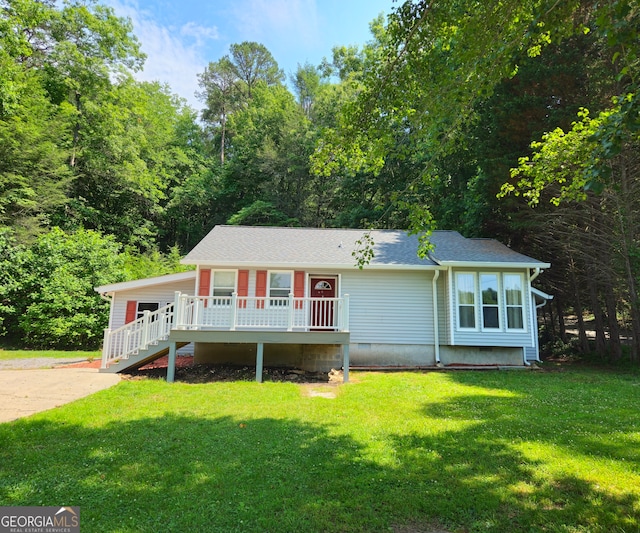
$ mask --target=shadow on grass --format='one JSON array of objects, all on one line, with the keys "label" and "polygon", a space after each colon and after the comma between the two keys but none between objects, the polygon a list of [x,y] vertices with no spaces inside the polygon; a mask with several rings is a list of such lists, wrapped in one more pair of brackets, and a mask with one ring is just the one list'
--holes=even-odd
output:
[{"label": "shadow on grass", "polygon": [[[455,531],[634,531],[640,527],[640,501],[628,490],[613,494],[568,472],[546,473],[544,461],[526,460],[510,443],[527,438],[554,445],[554,426],[545,430],[531,404],[536,395],[524,384],[509,384],[510,397],[476,394],[416,406],[426,431],[407,434],[388,432],[376,434],[392,452],[392,460],[379,460],[366,443],[355,439],[339,426],[311,424],[289,419],[262,418],[243,420],[232,417],[202,418],[176,414],[118,422],[95,428],[28,419],[0,426],[0,505],[80,505],[82,531],[231,531],[307,532],[388,531],[398,524],[411,524],[411,532],[430,532],[434,523]],[[598,453],[586,440],[575,444],[582,454]],[[464,422],[457,430],[445,429],[448,420]],[[472,378],[457,375],[451,379],[477,385]],[[367,418],[367,413],[344,412],[340,415]],[[593,419],[586,419],[583,426],[592,430]]]},{"label": "shadow on grass", "polygon": [[384,480],[384,470],[369,462],[363,461],[360,447],[348,436],[331,436],[326,428],[294,422],[265,418],[242,421],[229,417],[209,419],[170,415],[164,417],[112,423],[100,429],[26,420],[0,426],[0,505],[80,505],[82,531],[333,531],[384,530],[395,513],[379,513],[381,508],[390,509],[401,502]]}]

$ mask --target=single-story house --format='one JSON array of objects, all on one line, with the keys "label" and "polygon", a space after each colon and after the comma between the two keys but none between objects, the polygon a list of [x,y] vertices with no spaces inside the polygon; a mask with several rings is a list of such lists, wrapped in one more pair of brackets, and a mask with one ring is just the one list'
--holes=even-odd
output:
[{"label": "single-story house", "polygon": [[[162,355],[169,353],[168,381],[173,379],[175,355],[180,350],[189,350],[196,363],[231,363],[256,365],[256,378],[261,381],[263,364],[321,371],[342,367],[347,380],[349,368],[422,368],[440,366],[525,366],[538,359],[537,308],[552,297],[532,287],[533,280],[550,265],[514,251],[493,239],[468,239],[454,231],[436,231],[429,237],[434,249],[424,258],[418,257],[418,237],[399,230],[324,229],[228,226],[216,226],[181,262],[196,267],[193,271],[96,287],[97,291],[111,301],[109,327],[105,332],[102,367],[104,371],[118,371],[139,366]],[[356,256],[361,247],[368,245],[373,257],[360,269]]]}]

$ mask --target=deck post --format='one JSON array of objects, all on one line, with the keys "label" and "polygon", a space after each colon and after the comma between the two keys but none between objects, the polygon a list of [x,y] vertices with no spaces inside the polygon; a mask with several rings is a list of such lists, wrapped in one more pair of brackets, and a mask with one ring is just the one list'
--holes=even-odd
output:
[{"label": "deck post", "polygon": [[180,327],[182,323],[181,300],[181,291],[174,291],[174,301],[172,323],[170,329],[181,329]]},{"label": "deck post", "polygon": [[149,343],[149,329],[151,324],[150,317],[151,312],[148,310],[143,311],[142,324],[142,328],[140,345],[140,349],[146,349]]},{"label": "deck post", "polygon": [[[350,310],[350,298],[349,294],[345,294],[344,299],[343,316],[342,318],[343,322],[341,330],[345,332],[349,332]],[[347,354],[348,356],[348,351]]]},{"label": "deck post", "polygon": [[176,352],[176,342],[171,342],[169,346],[168,362],[167,371],[167,379],[166,377],[168,383],[173,383],[175,379]]},{"label": "deck post", "polygon": [[349,380],[349,343],[342,344],[343,358],[343,383],[347,383]]},{"label": "deck post", "polygon": [[263,360],[264,344],[260,342],[257,345],[256,369],[256,381],[261,384],[263,380]]},{"label": "deck post", "polygon": [[235,331],[236,329],[238,318],[238,309],[237,311],[238,304],[237,299],[238,295],[237,292],[233,292],[231,296],[231,305],[230,309],[231,313],[230,320],[230,330]]},{"label": "deck post", "polygon": [[291,291],[288,295],[288,316],[287,331],[292,331],[293,329],[294,317],[294,295]]}]

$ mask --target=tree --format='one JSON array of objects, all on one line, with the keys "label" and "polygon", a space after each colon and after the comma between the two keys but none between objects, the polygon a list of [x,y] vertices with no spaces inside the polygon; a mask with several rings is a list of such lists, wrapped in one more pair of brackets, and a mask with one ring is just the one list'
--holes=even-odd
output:
[{"label": "tree", "polygon": [[284,74],[279,68],[277,63],[271,54],[265,46],[259,43],[246,41],[239,44],[231,44],[230,49],[233,66],[237,75],[241,82],[241,88],[246,98],[250,99],[257,83],[261,81],[270,86],[280,84],[284,79]]},{"label": "tree", "polygon": [[197,155],[188,138],[179,138],[179,131],[187,123],[195,121],[195,114],[188,109],[183,102],[170,93],[168,87],[155,83],[141,83],[129,78],[85,104],[79,143],[83,150],[77,154],[75,176],[70,193],[72,199],[66,210],[58,214],[57,223],[67,229],[82,227],[115,235],[119,242],[134,245],[143,250],[154,247],[165,215],[164,209],[168,201],[169,189],[183,182],[191,172],[200,172]]},{"label": "tree", "polygon": [[322,79],[319,69],[307,62],[302,67],[299,63],[296,73],[291,78],[296,94],[298,98],[298,102],[307,117],[311,119],[312,109],[321,87]]},{"label": "tree", "polygon": [[198,81],[202,91],[197,94],[204,103],[205,107],[202,112],[202,117],[204,121],[219,129],[219,144],[220,162],[224,166],[225,158],[225,148],[227,141],[227,124],[229,117],[239,106],[241,102],[241,95],[240,82],[236,68],[227,55],[218,61],[209,63],[204,72],[198,75]]},{"label": "tree", "polygon": [[87,126],[85,111],[95,100],[113,87],[113,83],[127,69],[136,69],[143,59],[137,41],[131,32],[131,22],[115,16],[112,9],[91,2],[69,1],[61,5],[33,0],[10,1],[0,0],[0,146],[3,158],[0,164],[0,223],[18,227],[17,237],[25,242],[51,223],[52,215],[66,204],[72,179],[80,178],[77,167],[79,153],[85,148],[81,144],[83,127]]},{"label": "tree", "polygon": [[10,339],[17,340],[31,347],[64,349],[71,348],[95,349],[100,343],[108,320],[108,304],[94,291],[94,287],[123,280],[123,262],[119,252],[119,246],[112,237],[104,237],[95,232],[80,230],[70,235],[55,227],[49,233],[41,235],[28,250],[21,254],[18,286],[11,291],[13,312],[9,314],[13,328],[9,332]]},{"label": "tree", "polygon": [[235,113],[230,122],[235,133],[232,154],[223,172],[219,199],[229,209],[228,218],[259,199],[275,207],[274,213],[283,213],[290,219],[304,220],[309,171],[309,158],[313,145],[308,139],[309,123],[291,93],[283,86],[268,86],[260,83],[254,88],[253,97],[244,109]]}]

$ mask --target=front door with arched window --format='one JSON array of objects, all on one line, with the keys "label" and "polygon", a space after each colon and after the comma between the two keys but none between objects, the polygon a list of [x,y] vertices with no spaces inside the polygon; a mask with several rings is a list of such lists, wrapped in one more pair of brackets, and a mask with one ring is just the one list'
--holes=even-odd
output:
[{"label": "front door with arched window", "polygon": [[335,300],[337,293],[337,278],[329,276],[310,276],[310,296],[313,298],[311,308],[311,318],[310,322],[312,329],[323,330],[331,330],[335,329],[334,319],[335,315]]}]

